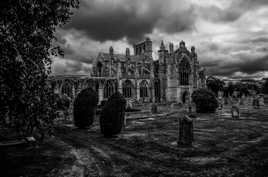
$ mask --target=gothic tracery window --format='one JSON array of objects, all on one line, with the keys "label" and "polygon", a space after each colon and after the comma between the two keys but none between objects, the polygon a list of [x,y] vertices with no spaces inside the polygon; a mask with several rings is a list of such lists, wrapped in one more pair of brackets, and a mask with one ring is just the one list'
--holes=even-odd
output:
[{"label": "gothic tracery window", "polygon": [[66,95],[71,98],[72,98],[73,94],[73,89],[71,83],[67,82],[66,81],[63,85],[61,91],[63,96],[65,94]]},{"label": "gothic tracery window", "polygon": [[190,64],[186,58],[182,58],[184,59],[180,62],[179,67],[179,73],[180,85],[189,85],[189,78],[191,70]]},{"label": "gothic tracery window", "polygon": [[130,80],[126,80],[123,84],[123,96],[126,98],[131,98],[132,96],[132,87],[133,89],[132,84]]},{"label": "gothic tracery window", "polygon": [[141,98],[145,98],[148,97],[148,85],[146,81],[142,81],[140,85],[140,96]]},{"label": "gothic tracery window", "polygon": [[107,81],[104,88],[104,98],[109,98],[114,92],[115,94],[115,89],[114,85],[111,81]]}]

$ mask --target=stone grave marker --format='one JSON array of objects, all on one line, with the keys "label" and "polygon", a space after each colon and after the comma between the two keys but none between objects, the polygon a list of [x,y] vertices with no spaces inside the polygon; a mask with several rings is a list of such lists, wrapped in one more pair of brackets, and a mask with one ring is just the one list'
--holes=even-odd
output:
[{"label": "stone grave marker", "polygon": [[154,102],[151,106],[151,112],[152,114],[156,114],[158,112],[157,107],[157,106]]},{"label": "stone grave marker", "polygon": [[179,119],[179,134],[178,143],[177,141],[178,145],[178,146],[183,145],[187,146],[191,146],[193,141],[193,123],[192,119],[188,116],[185,116]]},{"label": "stone grave marker", "polygon": [[232,118],[237,119],[240,117],[240,113],[239,108],[237,105],[233,105],[231,108],[231,112]]}]

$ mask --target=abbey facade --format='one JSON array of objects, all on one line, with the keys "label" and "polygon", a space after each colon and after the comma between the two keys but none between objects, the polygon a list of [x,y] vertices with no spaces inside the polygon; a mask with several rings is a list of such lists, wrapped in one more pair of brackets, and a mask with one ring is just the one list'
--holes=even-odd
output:
[{"label": "abbey facade", "polygon": [[117,54],[111,46],[108,53],[99,53],[93,64],[93,68],[91,76],[72,76],[52,77],[51,81],[54,83],[54,88],[57,92],[66,94],[73,98],[78,92],[84,88],[91,87],[98,92],[100,102],[101,101],[107,99],[115,92],[118,91],[122,93],[126,99],[141,102],[181,102],[183,103],[190,99],[190,96],[195,89],[205,86],[205,74],[204,69],[200,68],[196,52],[193,46],[190,51],[186,48],[185,43],[181,41],[178,49],[174,49],[174,45],[170,42],[168,50],[162,41],[158,51],[158,60],[153,60],[152,42],[148,37],[146,40],[133,46],[134,50],[134,54],[132,56],[129,48],[126,49],[124,54]]}]

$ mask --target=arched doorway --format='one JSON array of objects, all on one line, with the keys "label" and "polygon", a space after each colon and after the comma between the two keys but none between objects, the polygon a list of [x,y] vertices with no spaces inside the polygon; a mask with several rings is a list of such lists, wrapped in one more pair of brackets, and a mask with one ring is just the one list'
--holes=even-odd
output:
[{"label": "arched doorway", "polygon": [[190,99],[190,95],[188,91],[184,91],[182,94],[182,102],[183,104],[188,103]]},{"label": "arched doorway", "polygon": [[133,92],[134,88],[133,85],[130,80],[126,80],[123,84],[123,96],[126,98],[131,98],[133,96]]},{"label": "arched doorway", "polygon": [[191,67],[189,62],[188,62],[187,58],[183,58],[179,65],[179,73],[180,85],[189,85],[189,79],[191,71]]}]

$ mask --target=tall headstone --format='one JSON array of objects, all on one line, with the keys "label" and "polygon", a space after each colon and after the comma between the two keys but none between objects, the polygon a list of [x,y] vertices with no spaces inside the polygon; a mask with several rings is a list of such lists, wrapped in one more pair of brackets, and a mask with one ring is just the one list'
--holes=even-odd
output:
[{"label": "tall headstone", "polygon": [[177,141],[178,145],[178,146],[183,145],[187,146],[191,146],[194,138],[193,135],[193,122],[191,118],[187,116],[185,116],[179,119],[179,134],[178,143]]},{"label": "tall headstone", "polygon": [[157,105],[153,103],[151,106],[151,112],[152,114],[156,114],[158,112],[157,109]]}]

